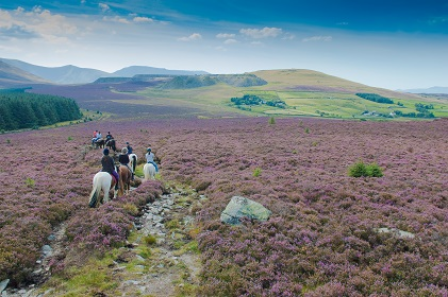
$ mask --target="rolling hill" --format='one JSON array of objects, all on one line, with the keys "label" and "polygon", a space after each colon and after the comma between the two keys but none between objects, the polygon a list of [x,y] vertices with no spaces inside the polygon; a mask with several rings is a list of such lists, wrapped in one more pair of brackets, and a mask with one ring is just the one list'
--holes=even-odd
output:
[{"label": "rolling hill", "polygon": [[0,86],[8,87],[26,84],[35,83],[49,83],[49,82],[28,72],[22,70],[0,60]]}]

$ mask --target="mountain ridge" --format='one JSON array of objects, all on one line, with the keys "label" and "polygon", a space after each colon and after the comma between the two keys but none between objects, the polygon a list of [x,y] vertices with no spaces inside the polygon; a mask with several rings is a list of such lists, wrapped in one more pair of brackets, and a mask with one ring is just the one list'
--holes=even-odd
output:
[{"label": "mountain ridge", "polygon": [[[131,77],[142,74],[179,75],[186,75],[209,74],[204,71],[174,70],[171,70],[163,68],[158,68],[147,66],[131,66],[123,68],[112,73],[90,68],[83,68],[72,65],[68,65],[57,67],[51,67],[39,66],[18,60],[10,59],[0,58],[1,62],[29,73],[34,76],[38,77],[35,82],[40,82],[44,81],[59,84],[85,84],[94,82],[100,78],[111,77]],[[23,83],[32,82],[32,80],[24,80]]]}]

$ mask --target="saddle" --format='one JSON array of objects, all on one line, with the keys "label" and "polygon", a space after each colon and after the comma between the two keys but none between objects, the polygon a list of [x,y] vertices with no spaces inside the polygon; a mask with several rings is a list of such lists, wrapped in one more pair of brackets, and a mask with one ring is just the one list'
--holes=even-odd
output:
[{"label": "saddle", "polygon": [[115,183],[116,185],[118,182],[118,181],[114,175],[112,174],[110,174],[112,178],[112,179]]}]

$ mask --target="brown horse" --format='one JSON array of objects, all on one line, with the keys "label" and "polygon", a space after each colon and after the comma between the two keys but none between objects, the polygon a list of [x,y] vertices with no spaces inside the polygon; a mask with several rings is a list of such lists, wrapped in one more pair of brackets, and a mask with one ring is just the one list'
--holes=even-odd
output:
[{"label": "brown horse", "polygon": [[128,193],[130,189],[130,186],[132,175],[131,171],[129,170],[127,166],[120,166],[119,169],[119,183],[120,189],[118,190],[118,194],[119,196],[123,196],[124,193]]}]

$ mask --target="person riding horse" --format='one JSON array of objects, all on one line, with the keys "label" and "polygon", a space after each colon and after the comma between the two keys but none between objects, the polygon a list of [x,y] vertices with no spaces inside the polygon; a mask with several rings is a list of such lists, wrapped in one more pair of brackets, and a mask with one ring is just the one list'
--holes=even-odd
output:
[{"label": "person riding horse", "polygon": [[112,175],[116,178],[116,182],[115,189],[116,191],[118,188],[118,186],[119,176],[115,169],[115,163],[112,157],[110,156],[109,155],[109,149],[105,148],[103,151],[103,156],[101,160],[101,163],[102,167],[101,172],[106,172]]},{"label": "person riding horse", "polygon": [[149,163],[153,164],[156,170],[156,172],[160,171],[158,170],[158,166],[154,161],[154,157],[155,157],[153,153],[151,152],[152,150],[151,148],[147,148],[147,153],[145,155],[147,162],[148,163]]},{"label": "person riding horse", "polygon": [[130,164],[130,159],[128,153],[128,149],[125,147],[123,147],[121,153],[118,158],[118,162],[123,166],[126,166],[132,174],[131,180],[134,180],[134,173],[132,169],[130,167],[129,162]]}]

